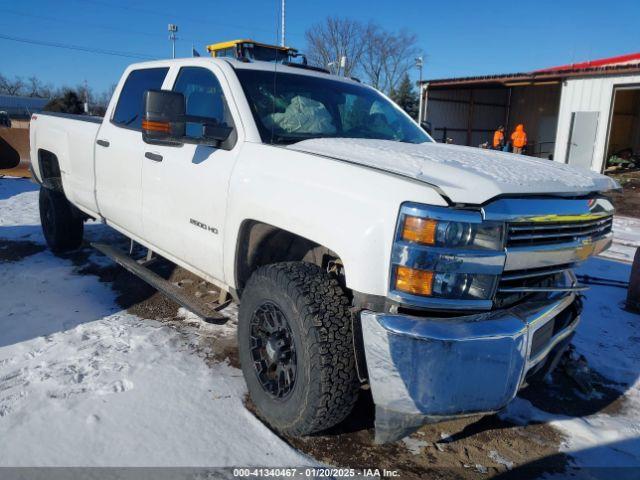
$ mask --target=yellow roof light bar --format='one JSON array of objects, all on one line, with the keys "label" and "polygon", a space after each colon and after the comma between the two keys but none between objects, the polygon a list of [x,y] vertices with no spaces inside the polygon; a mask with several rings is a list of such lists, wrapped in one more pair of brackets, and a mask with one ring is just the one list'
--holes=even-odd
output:
[{"label": "yellow roof light bar", "polygon": [[256,42],[250,39],[238,39],[228,41],[215,43],[207,46],[207,50],[211,53],[228,48],[235,47],[242,44],[250,44],[254,46],[264,47],[272,49],[279,50],[285,52],[297,52],[297,50],[287,46],[283,46],[273,45]]}]

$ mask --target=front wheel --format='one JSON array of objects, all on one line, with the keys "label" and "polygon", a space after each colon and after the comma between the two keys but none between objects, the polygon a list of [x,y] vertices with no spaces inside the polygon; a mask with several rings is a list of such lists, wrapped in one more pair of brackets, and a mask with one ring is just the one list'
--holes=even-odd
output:
[{"label": "front wheel", "polygon": [[62,192],[57,191],[41,186],[39,196],[39,205],[40,215],[43,233],[47,244],[52,251],[57,254],[76,249],[80,247],[83,237],[83,220],[81,216],[74,208]]},{"label": "front wheel", "polygon": [[357,398],[359,384],[356,369],[348,299],[338,282],[316,265],[299,262],[287,262],[260,267],[251,277],[244,290],[239,311],[238,340],[240,361],[251,399],[262,417],[277,430],[290,435],[305,435],[324,430],[342,421],[350,413]]}]

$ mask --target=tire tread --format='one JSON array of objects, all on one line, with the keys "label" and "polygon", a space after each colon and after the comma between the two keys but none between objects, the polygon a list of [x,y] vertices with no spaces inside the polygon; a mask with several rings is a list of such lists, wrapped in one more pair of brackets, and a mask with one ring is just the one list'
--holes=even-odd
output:
[{"label": "tire tread", "polygon": [[303,262],[282,262],[261,267],[252,275],[245,289],[250,289],[259,282],[270,281],[284,290],[289,298],[293,300],[300,315],[301,330],[305,336],[305,347],[308,353],[311,382],[305,405],[300,410],[300,414],[295,421],[288,425],[274,425],[279,429],[293,435],[305,435],[324,430],[333,426],[345,419],[351,411],[357,398],[359,383],[356,371],[351,324],[350,303],[344,291],[336,279],[332,278],[317,265]]}]

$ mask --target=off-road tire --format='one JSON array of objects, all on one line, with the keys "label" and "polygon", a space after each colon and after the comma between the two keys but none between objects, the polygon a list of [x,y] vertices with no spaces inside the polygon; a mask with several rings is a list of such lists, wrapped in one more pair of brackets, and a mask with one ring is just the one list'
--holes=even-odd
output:
[{"label": "off-road tire", "polygon": [[73,250],[79,248],[83,239],[83,220],[81,215],[75,209],[66,198],[64,193],[50,189],[45,187],[41,187],[39,195],[39,206],[41,223],[44,236],[47,244],[52,251],[57,254]]},{"label": "off-road tire", "polygon": [[[357,398],[359,386],[354,354],[349,301],[338,281],[332,278],[318,266],[301,262],[284,262],[261,267],[252,274],[243,293],[239,310],[238,340],[240,361],[251,399],[261,417],[274,428],[283,433],[295,436],[306,435],[327,429],[339,423],[349,415]],[[285,316],[289,324],[296,350],[297,360],[296,378],[290,393],[286,398],[276,398],[264,389],[258,378],[251,356],[251,321],[255,312],[266,303],[275,304]]]}]

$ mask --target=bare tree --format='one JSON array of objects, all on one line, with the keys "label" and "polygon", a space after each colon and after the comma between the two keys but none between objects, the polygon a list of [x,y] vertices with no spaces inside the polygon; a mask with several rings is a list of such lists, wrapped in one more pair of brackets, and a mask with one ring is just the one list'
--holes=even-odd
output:
[{"label": "bare tree", "polygon": [[362,71],[367,82],[375,88],[385,90],[385,57],[387,54],[387,49],[385,39],[386,33],[378,25],[370,24],[367,28],[363,41],[364,45],[362,59]]},{"label": "bare tree", "polygon": [[42,98],[51,98],[54,88],[52,84],[51,83],[47,83],[42,85],[39,92],[39,96]]},{"label": "bare tree", "polygon": [[113,83],[113,84],[99,95],[97,100],[96,103],[102,106],[106,109],[117,86],[117,83]]},{"label": "bare tree", "polygon": [[13,81],[4,76],[0,75],[0,93],[11,95],[19,95],[22,93],[25,86],[24,82],[21,77],[16,76]]},{"label": "bare tree", "polygon": [[389,32],[376,25],[370,25],[367,29],[367,34],[364,39],[365,47],[361,62],[362,71],[367,82],[376,88],[388,93],[396,89],[402,79],[415,64],[415,59],[421,52],[417,44],[417,36],[404,30],[397,32]]},{"label": "bare tree", "polygon": [[371,23],[367,25],[357,21],[335,17],[329,17],[322,22],[311,27],[306,33],[308,58],[312,63],[326,68],[331,62],[339,62],[341,57],[345,55],[347,62],[344,71],[345,76],[363,76],[365,81],[376,88],[389,93],[397,87],[401,80],[414,65],[415,59],[421,52],[417,44],[417,36],[405,30],[396,32],[388,31],[376,24]]},{"label": "bare tree", "polygon": [[360,22],[349,19],[334,17],[327,17],[324,21],[316,24],[306,31],[305,35],[308,45],[307,52],[310,62],[326,69],[330,64],[339,65],[341,58],[346,57],[343,72],[344,76],[352,76],[357,70],[359,66],[364,47],[363,43],[364,33],[366,29]]},{"label": "bare tree", "polygon": [[27,84],[25,89],[27,95],[31,97],[46,98],[50,98],[52,94],[53,87],[49,84],[44,84],[40,79],[35,76],[30,76],[27,80]]}]

